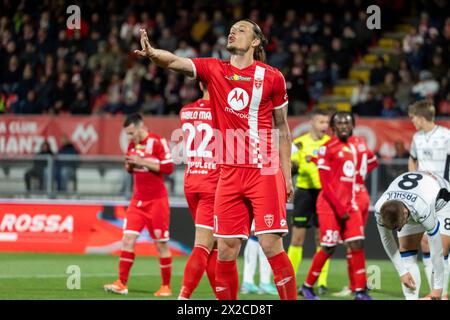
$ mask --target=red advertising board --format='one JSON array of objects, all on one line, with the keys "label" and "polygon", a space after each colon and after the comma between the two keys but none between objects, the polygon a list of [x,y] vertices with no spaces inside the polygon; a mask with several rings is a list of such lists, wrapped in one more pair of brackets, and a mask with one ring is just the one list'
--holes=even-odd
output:
[{"label": "red advertising board", "polygon": [[[128,143],[127,138],[122,129],[124,117],[120,115],[116,116],[91,116],[87,117],[79,116],[8,116],[0,116],[0,156],[12,156],[33,154],[39,151],[39,147],[44,139],[48,139],[53,151],[57,150],[62,136],[65,135],[71,140],[82,155],[107,155],[116,156],[123,155]],[[393,156],[395,141],[403,141],[408,149],[415,130],[410,120],[406,118],[398,119],[358,118],[356,127],[355,134],[365,136],[368,141],[370,147],[385,157]],[[180,127],[178,117],[155,117],[147,116],[144,121],[150,130],[165,137],[170,141],[173,132]],[[289,124],[294,137],[307,130],[308,126],[308,119],[300,117],[290,117]],[[450,127],[450,119],[437,122],[443,126]]]},{"label": "red advertising board", "polygon": [[[122,246],[122,228],[125,216],[126,204],[79,204],[62,201],[53,205],[50,201],[40,203],[36,201],[16,200],[11,199],[7,200],[3,199],[0,203],[0,252],[30,252],[53,253],[76,253],[119,254]],[[138,239],[134,250],[137,255],[157,256],[158,252],[154,243],[145,229]],[[188,253],[183,245],[171,240],[169,246],[171,251],[174,256],[184,255]],[[105,212],[109,212],[109,216],[105,218]]]}]

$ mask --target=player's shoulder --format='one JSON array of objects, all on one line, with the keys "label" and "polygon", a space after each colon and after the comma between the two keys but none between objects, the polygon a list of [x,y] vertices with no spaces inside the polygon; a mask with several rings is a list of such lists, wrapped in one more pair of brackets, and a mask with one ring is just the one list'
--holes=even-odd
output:
[{"label": "player's shoulder", "polygon": [[330,139],[323,145],[326,147],[331,149],[337,147],[341,144],[341,142],[337,137],[333,136],[334,137],[330,137]]},{"label": "player's shoulder", "polygon": [[255,66],[259,66],[265,69],[266,75],[266,76],[279,77],[283,77],[283,75],[279,69],[275,67],[269,65],[263,62],[259,61],[257,61]]},{"label": "player's shoulder", "polygon": [[436,130],[438,134],[443,135],[448,138],[450,138],[450,129],[444,126],[440,125],[438,125]]},{"label": "player's shoulder", "polygon": [[158,134],[157,134],[153,132],[148,132],[146,139],[149,140],[149,139],[158,140],[158,141],[164,138]]}]

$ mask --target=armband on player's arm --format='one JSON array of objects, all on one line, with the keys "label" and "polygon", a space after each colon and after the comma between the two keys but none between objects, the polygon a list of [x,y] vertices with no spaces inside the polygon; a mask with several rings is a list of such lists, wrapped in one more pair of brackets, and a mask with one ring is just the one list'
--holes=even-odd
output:
[{"label": "armband on player's arm", "polygon": [[331,189],[329,183],[329,169],[319,168],[319,172],[320,180],[322,188],[323,195],[325,196],[328,201],[330,201],[335,210],[336,210],[339,217],[343,217],[349,210],[342,204],[340,202],[335,196],[333,191]]},{"label": "armband on player's arm", "polygon": [[392,231],[377,223],[377,226],[383,246],[387,254],[391,260],[400,277],[408,273],[407,269],[403,265],[398,247],[394,237]]}]

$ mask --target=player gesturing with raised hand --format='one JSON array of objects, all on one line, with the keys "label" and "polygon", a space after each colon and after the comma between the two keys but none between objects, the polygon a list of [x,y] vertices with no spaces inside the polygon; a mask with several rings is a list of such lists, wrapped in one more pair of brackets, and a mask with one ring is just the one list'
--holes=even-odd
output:
[{"label": "player gesturing with raised hand", "polygon": [[[402,174],[393,181],[377,202],[375,206],[375,214],[381,239],[386,252],[393,263],[400,277],[405,298],[409,300],[419,299],[421,280],[420,272],[417,262],[417,254],[423,233],[426,232],[429,244],[433,273],[432,282],[431,299],[441,299],[443,291],[448,284],[445,275],[448,271],[448,253],[450,246],[450,184],[440,176],[428,172],[415,171]],[[399,248],[392,233],[393,229],[398,232]]]},{"label": "player gesturing with raised hand", "polygon": [[279,70],[263,63],[265,57],[264,46],[266,40],[259,26],[250,20],[240,20],[231,27],[228,39],[227,48],[231,55],[230,62],[211,58],[188,59],[179,57],[169,52],[153,48],[150,44],[145,30],[141,30],[141,50],[135,53],[149,58],[157,65],[196,78],[207,85],[216,126],[222,136],[224,153],[221,158],[221,172],[216,193],[214,211],[214,236],[218,238],[218,258],[216,270],[216,294],[219,299],[237,299],[239,285],[236,261],[242,241],[248,238],[252,220],[255,219],[255,233],[272,268],[276,285],[281,299],[297,299],[295,277],[289,258],[283,249],[282,236],[288,232],[285,202],[293,196],[290,162],[291,138],[287,120],[287,110],[288,100],[284,78]]}]

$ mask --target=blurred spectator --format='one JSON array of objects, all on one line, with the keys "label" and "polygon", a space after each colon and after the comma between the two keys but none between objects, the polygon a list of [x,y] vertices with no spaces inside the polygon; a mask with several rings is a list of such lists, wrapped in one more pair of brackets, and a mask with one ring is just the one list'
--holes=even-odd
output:
[{"label": "blurred spectator", "polygon": [[399,140],[398,140],[394,142],[395,154],[394,158],[397,159],[408,159],[409,157],[409,153],[406,149],[403,141]]},{"label": "blurred spectator", "polygon": [[163,28],[161,38],[159,39],[157,44],[160,49],[166,50],[170,52],[174,52],[177,48],[177,38],[174,36],[169,28]]},{"label": "blurred spectator", "polygon": [[369,92],[370,90],[370,86],[366,84],[362,79],[358,80],[358,84],[352,91],[352,95],[350,99],[350,102],[352,106],[354,106],[358,104],[363,103],[367,101]]},{"label": "blurred spectator", "polygon": [[118,74],[114,74],[108,87],[107,92],[107,103],[104,107],[103,110],[110,113],[115,114],[119,112],[123,112],[122,93],[123,95],[122,80]]},{"label": "blurred spectator", "polygon": [[[55,178],[58,191],[68,191],[68,186],[69,182],[73,182],[73,191],[76,192],[77,188],[76,170],[79,165],[80,159],[79,161],[78,152],[72,143],[66,135],[62,135],[61,140],[61,146],[57,154],[57,159],[55,163]],[[71,155],[70,159],[66,158]]]},{"label": "blurred spectator", "polygon": [[353,107],[353,112],[361,116],[374,116],[372,117],[380,116],[383,108],[383,104],[377,98],[376,100],[375,94],[373,90],[370,90],[367,96],[367,100],[358,104]]},{"label": "blurred spectator", "polygon": [[382,108],[381,116],[387,118],[393,118],[397,117],[401,115],[401,113],[398,108],[396,108],[393,98],[390,96],[386,96],[382,98],[383,110]]},{"label": "blurred spectator", "polygon": [[381,98],[381,99],[386,96],[393,96],[395,93],[396,89],[396,85],[395,76],[393,72],[388,72],[386,74],[383,82],[376,85],[375,88],[375,94]]},{"label": "blurred spectator", "polygon": [[394,96],[398,104],[399,109],[401,110],[403,114],[407,114],[407,110],[409,105],[413,102],[412,90],[413,84],[410,73],[407,71],[399,73],[400,77],[400,80],[397,86]]},{"label": "blurred spectator", "polygon": [[438,92],[439,88],[439,84],[434,78],[433,80],[433,76],[431,72],[427,70],[424,70],[420,72],[419,78],[419,82],[413,86],[412,91],[412,92],[415,96],[416,100],[421,100],[427,98],[433,98],[436,93]]},{"label": "blurred spectator", "polygon": [[371,70],[370,75],[370,86],[374,86],[384,81],[386,75],[389,71],[388,67],[386,67],[384,58],[383,57],[379,57],[376,62],[374,68]]},{"label": "blurred spectator", "polygon": [[199,15],[198,19],[193,25],[191,31],[191,36],[194,41],[198,43],[200,43],[204,38],[211,27],[211,23],[206,12],[202,11]]},{"label": "blurred spectator", "polygon": [[37,156],[33,162],[33,166],[25,172],[24,178],[27,192],[32,190],[32,183],[33,179],[36,179],[38,183],[38,190],[43,191],[46,185],[47,178],[48,174],[48,159],[45,158],[45,156],[53,156],[49,143],[45,140],[41,145],[40,151],[37,154]]},{"label": "blurred spectator", "polygon": [[181,40],[179,44],[178,50],[177,48],[174,53],[174,54],[181,57],[188,58],[193,58],[197,57],[197,53],[196,52],[185,40]]},{"label": "blurred spectator", "polygon": [[76,95],[76,99],[72,102],[70,106],[70,110],[71,114],[90,114],[90,110],[88,102],[86,98],[86,94],[83,90],[79,90]]}]

